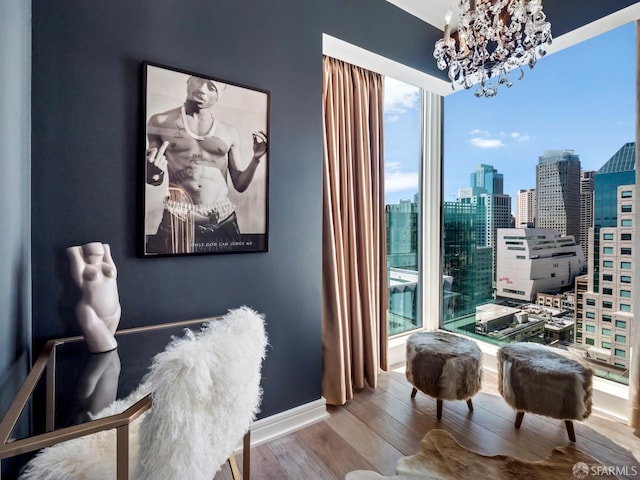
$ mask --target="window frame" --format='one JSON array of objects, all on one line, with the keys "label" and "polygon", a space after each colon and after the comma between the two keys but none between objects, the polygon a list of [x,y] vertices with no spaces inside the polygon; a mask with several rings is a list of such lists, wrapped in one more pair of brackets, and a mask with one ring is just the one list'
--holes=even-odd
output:
[{"label": "window frame", "polygon": [[[425,148],[423,159],[424,168],[421,173],[422,203],[422,223],[420,231],[425,244],[421,254],[420,264],[424,273],[422,279],[422,290],[420,298],[424,330],[436,330],[440,328],[442,282],[440,245],[441,231],[442,179],[442,149],[443,99],[452,92],[449,82],[417,70],[330,35],[322,33],[322,50],[323,54],[414,84],[425,91],[424,100],[437,106],[437,110],[429,110],[425,124]],[[594,405],[597,401],[604,402],[604,409],[622,418],[626,418],[628,387],[596,376],[593,381],[594,385]],[[631,13],[617,18],[613,23],[609,20],[596,21],[587,29],[580,29],[562,36],[563,43],[553,42],[557,49],[572,45],[634,20],[640,17],[640,8],[634,8]],[[389,364],[404,362],[405,343],[407,335],[389,341]],[[484,366],[490,369],[496,358],[497,346],[483,341],[477,341],[485,356]],[[632,233],[623,233],[623,241],[632,241]],[[392,350],[397,352],[395,363]],[[633,230],[637,235],[638,225]]]}]

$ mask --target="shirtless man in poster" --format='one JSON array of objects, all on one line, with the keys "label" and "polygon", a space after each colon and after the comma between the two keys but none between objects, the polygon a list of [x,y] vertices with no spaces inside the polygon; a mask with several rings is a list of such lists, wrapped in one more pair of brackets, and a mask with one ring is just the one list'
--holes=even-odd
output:
[{"label": "shirtless man in poster", "polygon": [[150,253],[187,253],[176,249],[172,218],[189,218],[193,220],[193,245],[196,250],[207,244],[214,238],[231,237],[240,233],[233,204],[228,197],[227,180],[229,176],[237,192],[246,191],[262,158],[267,153],[267,138],[264,132],[254,132],[253,137],[253,157],[245,170],[238,169],[239,153],[239,136],[236,128],[215,118],[212,109],[227,85],[219,82],[192,76],[187,80],[187,95],[183,105],[163,113],[152,115],[147,126],[148,148],[146,152],[147,168],[147,183],[158,187],[166,181],[165,177],[168,173],[168,185],[180,193],[179,197],[170,196],[165,199],[163,217],[156,235],[149,237],[146,250]]}]

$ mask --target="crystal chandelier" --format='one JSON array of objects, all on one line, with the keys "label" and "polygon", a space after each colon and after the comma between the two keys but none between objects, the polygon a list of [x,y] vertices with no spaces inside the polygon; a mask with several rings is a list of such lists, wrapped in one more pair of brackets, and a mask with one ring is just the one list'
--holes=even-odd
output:
[{"label": "crystal chandelier", "polygon": [[450,34],[450,11],[445,18],[444,38],[436,41],[434,53],[439,70],[448,69],[448,75],[455,90],[456,84],[467,89],[478,83],[475,96],[495,97],[499,85],[512,86],[511,71],[519,67],[518,81],[524,76],[523,65],[528,64],[532,69],[538,58],[546,55],[545,44],[552,44],[551,27],[542,8],[541,0],[459,0],[460,15],[458,30],[454,34]]}]

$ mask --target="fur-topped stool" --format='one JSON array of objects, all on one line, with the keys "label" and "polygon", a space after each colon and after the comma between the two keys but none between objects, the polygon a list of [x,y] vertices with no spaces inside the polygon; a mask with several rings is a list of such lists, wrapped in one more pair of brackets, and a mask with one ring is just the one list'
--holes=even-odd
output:
[{"label": "fur-topped stool", "polygon": [[437,399],[437,418],[441,420],[443,400],[466,400],[469,410],[473,412],[473,405],[471,399],[481,388],[482,364],[482,354],[476,343],[466,338],[442,332],[418,332],[413,334],[407,339],[406,348],[406,378],[414,387],[411,394],[411,398],[415,397],[417,390]]},{"label": "fur-topped stool", "polygon": [[497,357],[498,365],[498,385],[500,393],[508,404],[518,411],[514,427],[519,428],[525,412],[528,412],[564,420],[569,439],[576,442],[573,423],[573,419],[584,420],[591,414],[592,400],[592,384],[593,370],[580,358],[571,354],[538,344],[525,342],[503,345],[498,351]]}]

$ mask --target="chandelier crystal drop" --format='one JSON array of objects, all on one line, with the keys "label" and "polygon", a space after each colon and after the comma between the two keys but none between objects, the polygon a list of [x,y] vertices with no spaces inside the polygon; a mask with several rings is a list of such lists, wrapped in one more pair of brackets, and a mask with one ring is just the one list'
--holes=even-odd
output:
[{"label": "chandelier crystal drop", "polygon": [[460,15],[458,29],[454,34],[450,33],[449,18],[445,18],[444,38],[438,40],[435,45],[434,56],[440,70],[448,69],[448,75],[452,83],[452,88],[456,90],[456,85],[468,89],[477,84],[475,96],[489,98],[495,96],[500,85],[512,86],[511,71],[518,68],[517,77],[519,81],[524,75],[523,65],[527,64],[532,69],[538,59],[546,54],[545,46],[552,43],[551,27],[542,8],[541,0],[459,0]]}]

